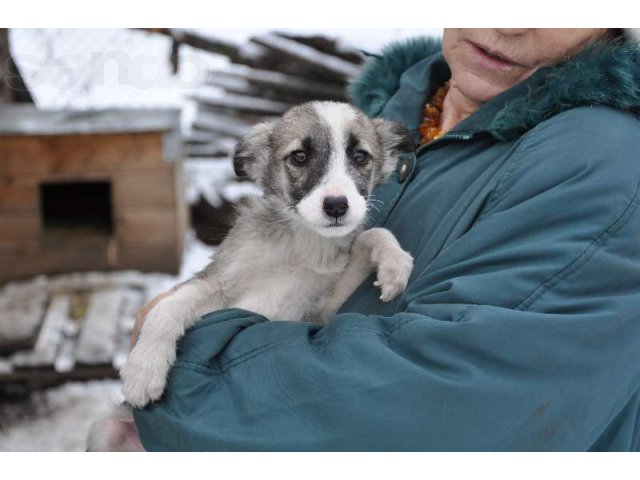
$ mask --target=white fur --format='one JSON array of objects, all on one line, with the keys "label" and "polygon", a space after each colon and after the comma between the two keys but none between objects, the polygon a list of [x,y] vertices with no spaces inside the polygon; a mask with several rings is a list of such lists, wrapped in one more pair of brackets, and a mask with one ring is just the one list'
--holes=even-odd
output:
[{"label": "white fur", "polygon": [[[332,157],[330,158],[327,172],[319,183],[298,205],[298,211],[312,229],[322,235],[329,237],[338,237],[346,235],[354,230],[363,223],[367,209],[366,199],[359,193],[352,178],[347,172],[346,139],[347,125],[354,120],[355,116],[353,110],[345,104],[328,102],[314,104],[314,108],[319,116],[329,125],[332,139]],[[335,221],[324,213],[323,204],[325,198],[332,196],[346,196],[348,203],[348,209],[345,215],[340,220],[340,226],[331,226]]]}]

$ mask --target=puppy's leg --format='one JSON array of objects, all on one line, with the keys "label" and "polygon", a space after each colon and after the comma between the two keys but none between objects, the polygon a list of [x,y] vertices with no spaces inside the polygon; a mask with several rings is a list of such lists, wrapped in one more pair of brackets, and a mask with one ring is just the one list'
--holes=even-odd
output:
[{"label": "puppy's leg", "polygon": [[141,407],[152,401],[159,399],[164,390],[168,374],[176,356],[176,343],[183,335],[185,330],[195,323],[205,313],[223,308],[223,294],[216,282],[207,278],[195,278],[183,284],[174,292],[160,301],[156,306],[152,308],[143,324],[138,341],[130,353],[127,362],[121,370],[120,375],[123,381],[123,391],[126,399],[133,407]]},{"label": "puppy's leg", "polygon": [[88,438],[86,451],[91,452],[141,452],[145,451],[140,440],[139,435],[133,417],[132,408],[123,403],[116,407],[104,418],[93,423],[90,430]]},{"label": "puppy's leg", "polygon": [[373,284],[381,288],[380,300],[387,302],[392,300],[405,289],[413,268],[413,258],[409,253],[403,250],[394,236],[389,230],[382,228],[374,228],[362,232],[355,240],[347,266],[334,286],[323,307],[322,323],[326,323],[332,317],[355,290],[370,274],[373,270],[377,268],[377,280]]},{"label": "puppy's leg", "polygon": [[380,287],[381,291],[380,299],[384,302],[389,302],[395,298],[406,289],[409,278],[413,270],[413,258],[407,251],[403,250],[396,238],[389,230],[382,228],[374,228],[364,232],[360,236],[367,234],[363,240],[370,248],[370,260],[377,270],[377,279],[373,285]]}]

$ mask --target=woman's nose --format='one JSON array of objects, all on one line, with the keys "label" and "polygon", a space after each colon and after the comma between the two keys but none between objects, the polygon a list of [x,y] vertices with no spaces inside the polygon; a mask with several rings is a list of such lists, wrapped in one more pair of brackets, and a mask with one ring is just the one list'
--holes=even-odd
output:
[{"label": "woman's nose", "polygon": [[517,36],[526,34],[530,29],[526,28],[522,29],[510,28],[497,28],[496,31],[500,34],[506,36]]}]

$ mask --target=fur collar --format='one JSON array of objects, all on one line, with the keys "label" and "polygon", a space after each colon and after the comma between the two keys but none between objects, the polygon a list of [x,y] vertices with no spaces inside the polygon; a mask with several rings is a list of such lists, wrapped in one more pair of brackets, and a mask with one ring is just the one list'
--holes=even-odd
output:
[{"label": "fur collar", "polygon": [[[566,110],[580,106],[600,105],[640,114],[640,44],[626,40],[626,42],[595,42],[576,57],[555,67],[543,69],[533,76],[523,93],[508,99],[492,117],[486,128],[494,137],[504,140],[516,138],[543,121]],[[432,38],[419,38],[393,44],[383,50],[382,55],[376,56],[364,66],[361,74],[349,88],[353,103],[371,116],[379,115],[387,102],[398,90],[402,74],[409,68],[424,59],[441,51],[440,41]]]}]

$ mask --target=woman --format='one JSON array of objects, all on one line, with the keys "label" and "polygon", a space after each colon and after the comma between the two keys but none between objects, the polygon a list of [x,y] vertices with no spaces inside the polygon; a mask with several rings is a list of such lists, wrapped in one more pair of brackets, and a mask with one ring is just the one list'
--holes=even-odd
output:
[{"label": "woman", "polygon": [[381,303],[371,282],[365,282],[329,326],[269,321],[247,311],[227,310],[211,313],[185,337],[164,401],[135,414],[144,447],[151,450],[631,450],[639,449],[640,369],[640,197],[640,47],[604,29],[448,29],[441,44],[430,39],[395,45],[370,61],[352,88],[354,103],[369,114],[403,122],[423,145],[400,161],[396,175],[375,193],[385,204],[373,221],[391,230],[416,259],[415,272],[403,297],[390,305]]}]

